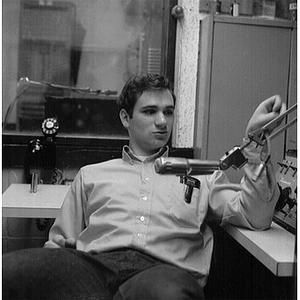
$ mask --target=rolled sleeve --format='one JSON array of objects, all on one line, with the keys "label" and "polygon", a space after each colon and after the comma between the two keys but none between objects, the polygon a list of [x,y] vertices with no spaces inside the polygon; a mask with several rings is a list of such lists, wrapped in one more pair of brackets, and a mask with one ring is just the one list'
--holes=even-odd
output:
[{"label": "rolled sleeve", "polygon": [[51,241],[55,235],[61,235],[65,238],[73,238],[77,239],[78,236],[85,226],[84,214],[84,210],[86,198],[84,191],[82,178],[83,174],[81,169],[76,176],[65,198],[61,208],[57,217],[49,233],[49,241]]},{"label": "rolled sleeve", "polygon": [[231,184],[224,173],[220,172],[215,172],[214,176],[210,184],[211,189],[210,196],[210,208],[215,217],[219,219],[222,225],[228,223],[238,226],[246,227],[255,230],[263,230],[269,228],[271,224],[275,206],[279,196],[279,190],[277,185],[274,171],[271,162],[268,162],[261,175],[255,182],[253,176],[257,170],[261,162],[260,156],[262,150],[262,146],[256,146],[256,143],[250,143],[244,150],[244,154],[248,161],[244,168],[245,175],[239,184]]}]

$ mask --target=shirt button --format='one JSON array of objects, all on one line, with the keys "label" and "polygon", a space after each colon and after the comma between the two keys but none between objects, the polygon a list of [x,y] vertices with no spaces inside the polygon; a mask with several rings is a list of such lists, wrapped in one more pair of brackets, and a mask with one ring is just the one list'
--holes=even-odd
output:
[{"label": "shirt button", "polygon": [[149,181],[151,179],[149,177],[145,177],[145,181]]},{"label": "shirt button", "polygon": [[142,222],[146,219],[145,218],[144,216],[141,216],[140,219]]},{"label": "shirt button", "polygon": [[147,199],[147,197],[145,196],[142,198],[145,202]]}]

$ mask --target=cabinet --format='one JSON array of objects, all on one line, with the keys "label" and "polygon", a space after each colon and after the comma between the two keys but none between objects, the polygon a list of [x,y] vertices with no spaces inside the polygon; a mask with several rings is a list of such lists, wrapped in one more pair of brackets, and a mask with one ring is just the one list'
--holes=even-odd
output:
[{"label": "cabinet", "polygon": [[[225,152],[242,143],[248,121],[258,104],[267,98],[278,93],[289,106],[296,101],[296,24],[290,21],[258,19],[247,17],[213,16],[209,15],[203,18],[200,25],[199,63],[197,97],[197,103],[195,127],[195,154],[197,158],[206,159],[218,159],[223,156]],[[286,147],[296,147],[296,130],[291,128],[287,138],[284,133],[272,140],[272,159],[274,163],[282,161]],[[226,171],[231,181],[239,181],[243,172],[230,169]]]}]

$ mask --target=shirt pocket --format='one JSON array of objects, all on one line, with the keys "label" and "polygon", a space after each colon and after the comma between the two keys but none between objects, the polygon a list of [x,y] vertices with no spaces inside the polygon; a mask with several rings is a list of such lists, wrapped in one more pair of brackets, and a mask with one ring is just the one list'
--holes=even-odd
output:
[{"label": "shirt pocket", "polygon": [[201,220],[199,204],[200,198],[200,189],[194,187],[192,193],[190,203],[185,202],[185,191],[186,185],[181,183],[177,184],[173,183],[171,192],[168,197],[168,205],[169,213],[172,218],[176,223],[182,227],[187,228],[199,228],[201,224],[200,225]]}]

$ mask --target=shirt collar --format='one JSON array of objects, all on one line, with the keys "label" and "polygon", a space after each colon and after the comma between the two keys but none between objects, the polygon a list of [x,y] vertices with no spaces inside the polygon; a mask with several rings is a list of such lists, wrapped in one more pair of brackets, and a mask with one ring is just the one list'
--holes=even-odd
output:
[{"label": "shirt collar", "polygon": [[[122,155],[122,159],[127,162],[131,164],[135,163],[134,162],[134,161],[138,162],[142,162],[141,161],[133,152],[129,147],[130,146],[125,145],[123,148]],[[159,157],[167,157],[169,154],[169,147],[167,146],[165,146],[161,148],[157,152],[147,158],[144,162],[145,163],[153,162],[154,161]]]}]

